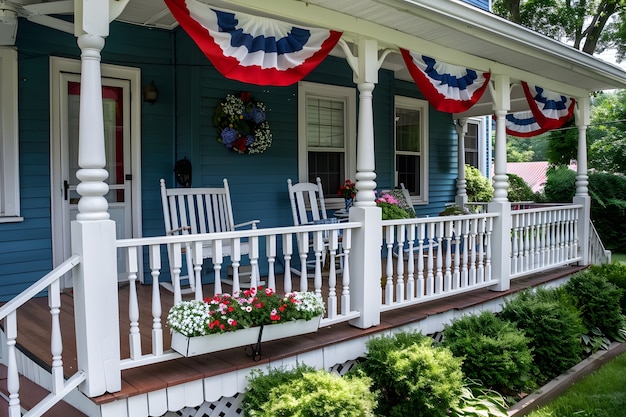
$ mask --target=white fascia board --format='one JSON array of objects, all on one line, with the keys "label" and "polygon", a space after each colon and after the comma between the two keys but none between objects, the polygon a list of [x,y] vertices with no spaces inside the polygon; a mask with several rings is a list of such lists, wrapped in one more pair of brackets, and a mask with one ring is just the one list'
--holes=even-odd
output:
[{"label": "white fascia board", "polygon": [[[596,73],[600,72],[605,76],[618,82],[626,88],[626,72],[621,68],[553,39],[478,8],[470,6],[457,0],[450,0],[443,2],[439,0],[380,0],[381,3],[412,13],[421,17],[427,17],[426,12],[430,12],[430,19],[455,29],[463,31],[474,37],[498,44],[512,50],[522,51],[528,54],[558,63],[560,59],[569,62],[571,66],[569,70],[584,74],[580,67],[586,67]],[[442,19],[443,15],[450,20]],[[411,8],[406,7],[411,4]]]}]

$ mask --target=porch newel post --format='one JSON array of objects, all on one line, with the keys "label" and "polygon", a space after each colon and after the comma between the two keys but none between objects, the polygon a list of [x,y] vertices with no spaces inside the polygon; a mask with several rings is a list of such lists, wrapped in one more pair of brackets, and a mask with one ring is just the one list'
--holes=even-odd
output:
[{"label": "porch newel post", "polygon": [[372,94],[378,79],[379,64],[377,42],[373,40],[361,39],[358,45],[358,61],[352,61],[355,82],[359,91],[359,104],[357,142],[356,204],[350,209],[350,221],[361,221],[364,227],[354,230],[350,260],[351,286],[353,309],[361,312],[360,317],[351,321],[352,325],[361,328],[366,328],[380,324],[381,287],[380,282],[381,265],[380,252],[382,237],[381,209],[375,205],[376,172],[375,174],[374,136]]},{"label": "porch newel post", "polygon": [[80,181],[76,189],[80,196],[77,218],[71,225],[72,252],[81,255],[81,263],[74,275],[74,295],[78,367],[86,372],[88,378],[81,386],[81,391],[91,397],[121,390],[120,346],[117,273],[116,238],[115,222],[109,219],[107,199],[103,196],[108,192],[108,185],[104,182],[107,177],[104,138],[104,127],[101,89],[100,52],[104,45],[104,36],[83,34],[78,37],[78,44],[81,50],[81,78],[78,171],[77,176]]},{"label": "porch newel post", "polygon": [[508,76],[498,75],[490,86],[493,97],[493,109],[496,116],[496,127],[494,169],[494,197],[488,206],[488,212],[500,214],[494,220],[492,239],[492,277],[500,282],[493,288],[497,291],[504,291],[510,288],[511,259],[510,255],[511,243],[511,208],[507,197],[508,179],[506,172],[507,163],[506,152],[506,136],[505,117],[510,108],[510,82]]},{"label": "porch newel post", "polygon": [[577,163],[576,192],[572,203],[582,205],[579,214],[577,227],[578,231],[578,244],[581,258],[580,265],[589,265],[589,258],[590,216],[590,208],[591,200],[588,192],[587,155],[586,130],[589,123],[590,111],[590,106],[589,97],[578,98],[575,112],[576,120],[576,125],[578,129],[578,148]]},{"label": "porch newel post", "polygon": [[457,192],[455,198],[455,204],[459,206],[465,206],[468,200],[467,196],[466,187],[465,166],[465,162],[464,139],[468,129],[467,126],[467,118],[463,118],[455,120],[455,126],[458,137],[458,172],[456,185],[457,187]]}]

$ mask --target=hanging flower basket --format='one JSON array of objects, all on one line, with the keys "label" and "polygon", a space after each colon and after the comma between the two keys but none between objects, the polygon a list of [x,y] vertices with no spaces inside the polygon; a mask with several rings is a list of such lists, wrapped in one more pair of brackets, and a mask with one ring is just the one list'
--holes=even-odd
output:
[{"label": "hanging flower basket", "polygon": [[272,145],[272,136],[269,123],[266,119],[266,106],[261,102],[254,100],[249,92],[242,92],[237,96],[230,94],[216,107],[213,117],[213,123],[217,130],[219,142],[229,149],[240,154],[259,154],[264,152]]},{"label": "hanging flower basket", "polygon": [[176,331],[172,331],[171,348],[186,357],[209,353],[257,343],[260,327],[250,327],[231,332],[211,334],[202,336],[186,336]]},{"label": "hanging flower basket", "polygon": [[308,320],[302,319],[283,323],[263,326],[261,341],[269,341],[315,332],[318,330],[321,319],[321,315]]}]

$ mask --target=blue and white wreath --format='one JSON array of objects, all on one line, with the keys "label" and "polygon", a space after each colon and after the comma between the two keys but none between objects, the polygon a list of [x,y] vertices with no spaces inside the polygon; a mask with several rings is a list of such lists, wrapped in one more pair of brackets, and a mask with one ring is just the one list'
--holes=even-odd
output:
[{"label": "blue and white wreath", "polygon": [[232,94],[227,94],[225,101],[216,107],[213,118],[213,123],[218,132],[218,141],[228,149],[241,154],[259,154],[264,152],[272,145],[272,136],[269,123],[266,119],[266,106],[261,102],[255,101],[249,92],[241,92],[238,97]]}]

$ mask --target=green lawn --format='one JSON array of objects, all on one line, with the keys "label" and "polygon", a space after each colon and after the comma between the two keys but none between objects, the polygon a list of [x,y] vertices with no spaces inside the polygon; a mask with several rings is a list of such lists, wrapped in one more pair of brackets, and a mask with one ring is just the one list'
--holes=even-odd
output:
[{"label": "green lawn", "polygon": [[562,395],[546,406],[527,415],[530,417],[615,417],[626,416],[626,353],[623,353],[606,364],[598,370],[575,384]]},{"label": "green lawn", "polygon": [[611,260],[626,264],[626,254],[622,254],[612,253],[611,256]]}]

